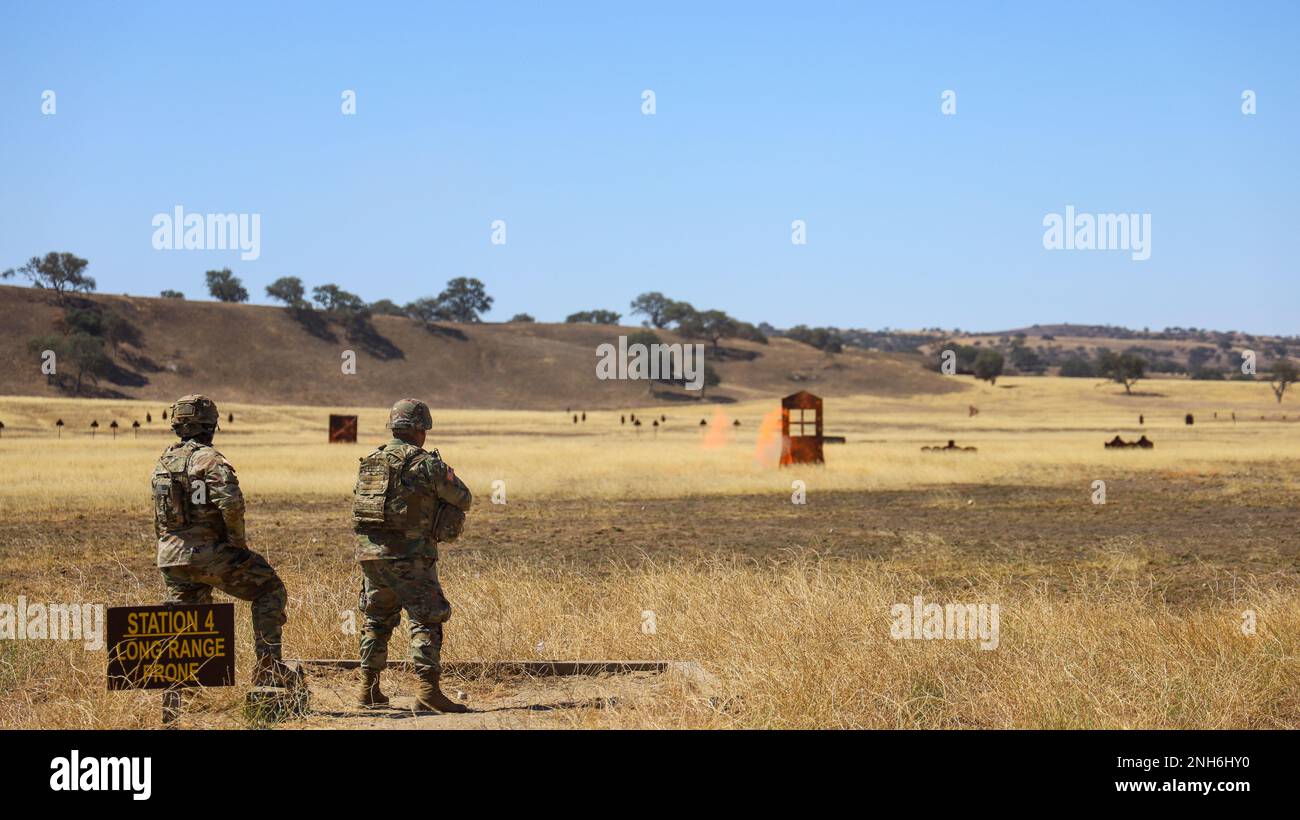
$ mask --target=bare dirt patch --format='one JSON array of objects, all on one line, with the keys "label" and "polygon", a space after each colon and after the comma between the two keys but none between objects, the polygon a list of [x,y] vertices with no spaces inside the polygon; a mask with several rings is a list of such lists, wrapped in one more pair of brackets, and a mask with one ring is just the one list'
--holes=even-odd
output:
[{"label": "bare dirt patch", "polygon": [[[461,542],[444,549],[444,560],[463,561],[508,557],[549,565],[575,564],[610,572],[646,561],[670,561],[732,554],[760,558],[780,557],[783,551],[811,549],[830,557],[875,560],[907,568],[935,581],[959,584],[977,567],[998,566],[1024,581],[1063,587],[1078,572],[1121,572],[1127,577],[1144,576],[1171,601],[1195,602],[1235,576],[1249,576],[1265,588],[1286,588],[1300,580],[1300,510],[1287,492],[1270,490],[1268,484],[1227,493],[1224,477],[1173,476],[1156,481],[1138,477],[1110,480],[1106,505],[1090,504],[1088,484],[1066,487],[955,486],[905,491],[810,492],[806,506],[796,506],[784,495],[628,500],[512,501],[507,505],[477,504]],[[145,510],[138,515],[91,515],[74,512],[43,522],[0,521],[0,554],[10,587],[47,575],[106,577],[153,586],[152,536]],[[344,501],[335,503],[319,500],[250,502],[249,529],[255,547],[282,564],[310,572],[312,565],[349,563],[351,536]]]},{"label": "bare dirt patch", "polygon": [[521,677],[493,680],[444,679],[444,689],[453,698],[463,693],[462,701],[473,710],[464,714],[440,714],[414,711],[414,692],[419,681],[410,673],[385,673],[384,684],[391,702],[388,708],[362,709],[352,703],[359,678],[355,671],[314,672],[309,679],[312,695],[312,714],[290,725],[306,728],[431,729],[496,729],[563,728],[581,725],[592,717],[586,713],[631,707],[648,699],[669,696],[670,681],[661,674],[640,672],[593,676]]}]

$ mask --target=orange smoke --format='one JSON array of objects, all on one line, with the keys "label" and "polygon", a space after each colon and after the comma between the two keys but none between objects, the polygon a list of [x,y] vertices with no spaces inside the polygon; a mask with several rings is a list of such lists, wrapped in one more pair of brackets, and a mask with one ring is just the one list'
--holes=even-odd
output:
[{"label": "orange smoke", "polygon": [[705,448],[712,449],[724,447],[727,443],[730,420],[725,416],[720,407],[715,407],[715,413],[706,430],[702,443]]},{"label": "orange smoke", "polygon": [[780,409],[775,409],[764,415],[759,427],[754,456],[756,463],[761,467],[775,467],[779,465],[782,447],[782,438],[781,431],[782,413]]}]

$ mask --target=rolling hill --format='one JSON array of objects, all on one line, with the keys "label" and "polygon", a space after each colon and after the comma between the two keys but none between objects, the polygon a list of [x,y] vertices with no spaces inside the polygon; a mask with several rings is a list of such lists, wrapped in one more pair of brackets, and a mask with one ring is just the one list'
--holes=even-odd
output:
[{"label": "rolling hill", "polygon": [[[108,374],[83,387],[82,395],[166,401],[190,392],[204,392],[221,401],[273,404],[381,406],[410,394],[442,407],[510,409],[600,409],[697,400],[697,395],[671,386],[640,381],[601,381],[596,378],[596,347],[641,329],[598,325],[526,323],[439,324],[428,328],[406,317],[375,316],[368,331],[350,336],[342,325],[315,311],[298,317],[285,308],[131,296],[91,295],[75,299],[121,318],[125,329],[114,347]],[[707,401],[733,401],[784,395],[803,388],[822,395],[876,394],[894,396],[958,391],[961,384],[924,369],[920,356],[853,350],[831,356],[793,340],[773,338],[768,345],[729,339],[705,356],[722,380],[704,394]],[[69,395],[41,372],[40,351],[29,349],[30,340],[61,331],[65,313],[49,291],[0,285],[0,356],[11,365],[0,372],[0,395]],[[341,365],[344,351],[356,352],[356,374],[345,374]],[[657,331],[663,342],[684,341],[669,332]]]}]

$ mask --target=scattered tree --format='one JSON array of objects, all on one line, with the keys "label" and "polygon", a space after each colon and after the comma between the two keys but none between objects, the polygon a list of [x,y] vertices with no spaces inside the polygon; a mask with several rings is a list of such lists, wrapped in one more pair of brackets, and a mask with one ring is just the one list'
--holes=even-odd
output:
[{"label": "scattered tree", "polygon": [[1010,351],[1010,358],[1012,366],[1020,373],[1040,373],[1044,371],[1046,366],[1037,352],[1030,348],[1021,344],[1013,344]]},{"label": "scattered tree", "polygon": [[447,311],[437,298],[425,297],[407,304],[404,308],[406,315],[427,326],[439,321],[445,321],[451,319]]},{"label": "scattered tree", "polygon": [[1060,367],[1060,376],[1065,377],[1094,377],[1096,373],[1091,363],[1086,359],[1080,356],[1076,355],[1065,360]]},{"label": "scattered tree", "polygon": [[533,323],[536,321],[534,317],[527,313],[517,313],[508,321],[511,323]]},{"label": "scattered tree", "polygon": [[608,325],[617,325],[621,316],[619,313],[607,310],[592,310],[590,311],[582,311],[571,314],[565,318],[565,323],[586,323]]},{"label": "scattered tree", "polygon": [[702,386],[700,392],[700,400],[704,400],[707,388],[716,386],[721,383],[721,379],[719,375],[711,364],[705,362],[704,366]]},{"label": "scattered tree", "polygon": [[1188,371],[1193,373],[1203,368],[1206,363],[1214,359],[1217,359],[1219,354],[1214,348],[1206,346],[1197,346],[1189,350],[1187,355]]},{"label": "scattered tree", "polygon": [[33,287],[52,290],[60,304],[67,304],[67,294],[78,292],[93,292],[96,287],[95,279],[84,274],[88,261],[66,252],[50,252],[44,257],[33,257],[24,265],[16,269],[9,269],[0,274],[0,278],[10,278],[16,273],[20,273],[32,282]]},{"label": "scattered tree", "polygon": [[741,339],[765,345],[769,343],[768,337],[761,328],[750,323],[746,322],[737,321],[736,336]]},{"label": "scattered tree", "polygon": [[931,369],[942,372],[942,366],[944,362],[943,352],[951,349],[955,355],[954,370],[956,374],[967,375],[973,374],[975,361],[981,348],[971,345],[964,345],[946,339],[940,341],[933,346],[933,352],[935,356],[931,363]]},{"label": "scattered tree", "polygon": [[179,291],[171,289],[167,289],[160,292],[161,298],[166,298],[184,300],[185,298],[184,294]]},{"label": "scattered tree", "polygon": [[268,297],[282,302],[289,308],[301,309],[308,306],[305,300],[305,289],[301,280],[297,277],[282,277],[266,287],[265,291]]},{"label": "scattered tree", "polygon": [[367,305],[360,297],[345,290],[333,284],[326,284],[312,288],[312,300],[325,311],[343,314],[349,314],[367,310]]},{"label": "scattered tree", "polygon": [[131,343],[138,347],[142,344],[138,329],[119,314],[110,309],[105,312],[103,319],[104,332],[103,337],[110,345],[115,356],[119,352],[120,346],[124,343]]},{"label": "scattered tree", "polygon": [[646,326],[661,329],[673,320],[672,315],[673,308],[676,303],[659,292],[648,292],[638,296],[630,304],[632,315],[640,314],[647,317],[645,322]]},{"label": "scattered tree", "polygon": [[1002,373],[1004,365],[1004,358],[1002,354],[993,348],[981,348],[975,358],[973,364],[973,372],[976,379],[988,381],[992,385],[996,385],[996,380]]},{"label": "scattered tree", "polygon": [[65,312],[61,323],[66,333],[82,332],[92,336],[104,336],[105,328],[104,314],[93,305],[88,308],[69,308]]},{"label": "scattered tree", "polygon": [[484,284],[476,278],[459,277],[449,281],[446,287],[436,298],[451,321],[466,323],[481,322],[480,314],[490,311],[494,299],[487,295]]},{"label": "scattered tree", "polygon": [[239,279],[235,277],[228,267],[219,271],[215,270],[210,270],[205,273],[207,287],[211,296],[219,301],[240,303],[248,301],[249,295]]},{"label": "scattered tree", "polygon": [[[636,344],[644,345],[649,350],[653,350],[652,345],[661,344],[661,338],[650,329],[642,329],[634,332],[628,336],[627,343],[629,350]],[[681,380],[674,380],[671,373],[660,373],[659,380],[647,379],[647,390],[652,397],[654,393],[654,385],[656,381],[672,384],[680,384]]]},{"label": "scattered tree", "polygon": [[697,311],[689,302],[669,300],[663,311],[662,320],[665,324],[674,324],[680,329],[684,325],[690,324],[696,320]]},{"label": "scattered tree", "polygon": [[322,310],[341,321],[350,337],[363,335],[373,330],[370,325],[371,312],[368,305],[360,297],[333,284],[328,284],[312,288],[312,298]]},{"label": "scattered tree", "polygon": [[92,304],[87,307],[66,307],[61,324],[65,334],[81,333],[107,341],[116,354],[123,342],[139,342],[138,331],[127,321],[116,313],[99,305]]},{"label": "scattered tree", "polygon": [[1275,394],[1277,401],[1281,403],[1285,392],[1289,386],[1300,379],[1300,368],[1294,363],[1287,359],[1279,359],[1274,364],[1271,370],[1270,386]]},{"label": "scattered tree", "polygon": [[1146,375],[1147,361],[1136,354],[1127,352],[1119,354],[1103,349],[1098,353],[1097,373],[1102,377],[1123,385],[1127,394],[1131,394],[1131,387]]},{"label": "scattered tree", "polygon": [[836,329],[832,328],[810,328],[804,325],[798,325],[784,332],[785,337],[811,346],[829,353],[838,353],[843,351],[843,341]]},{"label": "scattered tree", "polygon": [[739,331],[739,323],[722,311],[713,309],[694,313],[687,318],[678,322],[678,331],[689,337],[707,339],[716,353],[719,349],[719,344],[722,338],[733,337],[737,336]]},{"label": "scattered tree", "polygon": [[399,306],[388,299],[381,299],[370,304],[369,308],[372,314],[377,315],[402,316],[406,315],[405,311]]},{"label": "scattered tree", "polygon": [[635,331],[627,337],[627,343],[629,348],[635,344],[645,345],[648,349],[651,345],[662,343],[659,335],[648,329]]},{"label": "scattered tree", "polygon": [[71,384],[74,395],[79,395],[86,379],[96,383],[100,377],[106,375],[111,367],[111,361],[105,350],[103,340],[80,330],[67,335],[52,334],[32,339],[27,343],[29,351],[39,354],[46,350],[54,351],[59,368],[64,371],[51,379],[57,383],[66,385],[67,381],[64,376],[69,366],[75,375]]}]

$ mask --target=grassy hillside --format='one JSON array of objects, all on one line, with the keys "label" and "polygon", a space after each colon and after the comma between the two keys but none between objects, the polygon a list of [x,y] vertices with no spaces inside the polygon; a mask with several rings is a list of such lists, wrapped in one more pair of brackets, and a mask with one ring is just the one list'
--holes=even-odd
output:
[{"label": "grassy hillside", "polygon": [[[222,401],[267,404],[382,406],[403,395],[418,395],[441,407],[517,409],[596,409],[695,401],[698,395],[658,384],[653,395],[644,381],[599,381],[595,376],[596,346],[638,329],[590,325],[522,324],[442,324],[430,329],[404,317],[375,316],[372,335],[350,338],[344,328],[315,314],[304,323],[283,308],[155,298],[99,295],[83,298],[122,317],[130,326],[129,338],[113,352],[113,374],[83,388],[83,396],[164,400],[200,390]],[[727,402],[783,395],[803,388],[825,395],[875,394],[891,396],[951,392],[961,387],[923,369],[918,357],[856,351],[830,356],[798,342],[774,338],[769,345],[724,339],[722,354],[707,354],[723,383],[706,391],[707,400]],[[40,373],[40,354],[28,351],[29,340],[58,330],[63,313],[47,291],[0,286],[0,356],[16,365],[0,372],[0,394],[46,396],[67,395]],[[356,351],[356,374],[344,375],[341,365],[344,350]],[[661,330],[664,342],[683,340]]]}]

